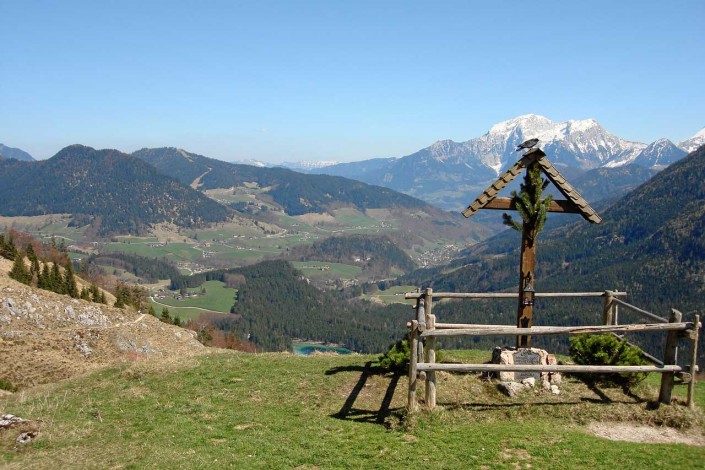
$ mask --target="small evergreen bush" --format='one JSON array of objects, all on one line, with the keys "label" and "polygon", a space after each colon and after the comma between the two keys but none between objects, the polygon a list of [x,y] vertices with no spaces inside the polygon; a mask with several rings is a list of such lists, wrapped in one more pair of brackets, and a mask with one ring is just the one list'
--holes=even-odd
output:
[{"label": "small evergreen bush", "polygon": [[[400,371],[407,372],[410,359],[410,348],[409,335],[406,335],[404,338],[391,345],[387,352],[379,356],[378,360],[380,367],[393,371]],[[442,362],[443,357],[443,353],[440,349],[436,349],[436,362]]]},{"label": "small evergreen bush", "polygon": [[[626,340],[621,340],[610,334],[602,334],[598,335],[580,335],[570,338],[570,355],[577,365],[622,365],[627,366],[650,365],[643,357],[640,348],[628,344]],[[628,389],[636,385],[646,378],[647,373],[607,373],[603,374],[586,374],[587,379],[605,385],[621,386]]]},{"label": "small evergreen bush", "polygon": [[410,360],[410,348],[408,336],[392,345],[387,352],[381,355],[378,360],[380,367],[390,370],[397,371],[406,371]]}]

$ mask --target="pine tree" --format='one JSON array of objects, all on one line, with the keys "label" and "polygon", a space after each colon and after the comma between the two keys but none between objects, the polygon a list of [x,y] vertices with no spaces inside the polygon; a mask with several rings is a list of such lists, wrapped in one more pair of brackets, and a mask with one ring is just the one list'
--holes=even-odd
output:
[{"label": "pine tree", "polygon": [[60,271],[57,263],[53,261],[49,279],[49,283],[48,288],[52,291],[61,294],[65,294],[65,285]]},{"label": "pine tree", "polygon": [[65,278],[64,276],[65,293],[69,295],[73,298],[78,298],[80,295],[80,293],[76,282],[73,264],[70,258],[69,258],[65,267]]},{"label": "pine tree", "polygon": [[152,304],[150,304],[148,310],[148,314],[155,317],[157,316],[156,313],[156,312]]},{"label": "pine tree", "polygon": [[37,287],[48,290],[50,289],[50,273],[49,268],[47,263],[43,263],[40,275],[38,277],[37,283]]},{"label": "pine tree", "polygon": [[177,316],[176,315],[173,319],[172,323],[177,326],[182,326],[182,323],[179,317]]},{"label": "pine tree", "polygon": [[17,254],[17,251],[12,240],[11,234],[6,237],[2,234],[0,234],[0,256],[10,260],[14,260]]},{"label": "pine tree", "polygon": [[90,288],[90,295],[91,301],[96,302],[96,303],[100,302],[100,293],[98,287],[93,283],[91,283]]},{"label": "pine tree", "polygon": [[30,270],[33,275],[39,276],[40,273],[39,262],[38,258],[34,250],[32,243],[30,243],[27,247],[26,255],[29,260],[31,265]]},{"label": "pine tree", "polygon": [[27,268],[24,262],[24,253],[18,253],[15,257],[12,267],[8,275],[13,279],[19,282],[26,284],[30,284],[32,278],[30,272]]},{"label": "pine tree", "polygon": [[160,318],[161,320],[162,321],[166,323],[172,323],[171,317],[169,311],[170,310],[166,307],[163,307]]}]

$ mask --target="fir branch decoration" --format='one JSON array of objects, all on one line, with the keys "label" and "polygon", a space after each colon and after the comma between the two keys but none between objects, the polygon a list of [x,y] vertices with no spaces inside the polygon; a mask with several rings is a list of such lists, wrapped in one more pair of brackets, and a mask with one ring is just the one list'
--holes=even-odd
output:
[{"label": "fir branch decoration", "polygon": [[506,213],[503,214],[503,223],[508,226],[520,232],[526,227],[528,239],[534,241],[543,228],[546,218],[549,206],[552,201],[552,195],[542,198],[542,194],[550,182],[542,178],[540,167],[534,163],[527,170],[519,193],[512,191],[512,202],[523,222],[522,224],[512,218],[512,216]]}]

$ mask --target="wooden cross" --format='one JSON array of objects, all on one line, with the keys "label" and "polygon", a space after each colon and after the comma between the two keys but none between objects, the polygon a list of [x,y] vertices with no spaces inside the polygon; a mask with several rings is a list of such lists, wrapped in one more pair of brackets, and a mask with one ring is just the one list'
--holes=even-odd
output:
[{"label": "wooden cross", "polygon": [[[501,197],[496,195],[521,173],[538,167],[566,199],[562,200],[552,200],[548,208],[548,212],[578,213],[591,223],[601,223],[601,218],[580,194],[571,186],[546,157],[545,153],[536,146],[528,151],[513,165],[493,183],[462,212],[465,217],[470,217],[481,209],[510,210],[515,210],[513,198]],[[536,240],[528,236],[527,226],[523,223],[521,249],[517,327],[522,328],[531,328],[533,321],[533,309],[536,256]],[[531,336],[517,336],[517,347],[531,347]]]}]

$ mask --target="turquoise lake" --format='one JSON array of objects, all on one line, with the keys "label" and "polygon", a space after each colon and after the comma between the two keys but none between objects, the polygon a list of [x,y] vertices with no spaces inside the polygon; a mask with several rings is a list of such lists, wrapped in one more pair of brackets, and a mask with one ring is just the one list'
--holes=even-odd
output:
[{"label": "turquoise lake", "polygon": [[293,342],[292,347],[294,354],[299,355],[309,355],[316,351],[321,352],[334,352],[340,354],[349,354],[353,352],[343,347],[333,346],[328,346],[316,343],[302,342]]}]

